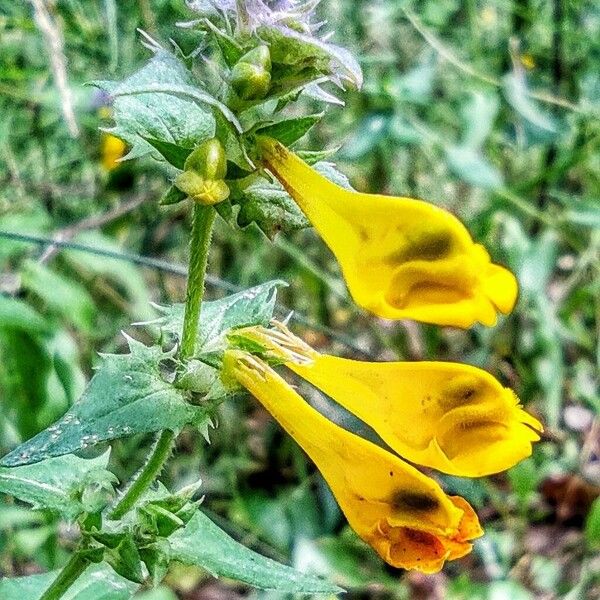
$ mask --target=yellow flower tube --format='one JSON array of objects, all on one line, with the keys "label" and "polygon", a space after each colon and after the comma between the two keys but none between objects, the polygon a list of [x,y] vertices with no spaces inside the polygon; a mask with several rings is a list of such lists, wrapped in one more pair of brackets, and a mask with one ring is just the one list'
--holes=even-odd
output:
[{"label": "yellow flower tube", "polygon": [[232,377],[256,397],[313,460],[330,487],[349,523],[359,536],[373,547],[384,560],[393,566],[430,573],[439,571],[446,560],[456,559],[468,554],[473,546],[468,542],[483,533],[473,509],[463,498],[447,496],[437,483],[394,455],[331,422],[306,403],[273,369],[256,357],[239,350],[230,350],[225,353],[224,370],[227,378]]},{"label": "yellow flower tube", "polygon": [[462,223],[447,211],[420,200],[354,192],[332,183],[275,140],[263,137],[257,140],[258,151],[263,164],[281,183],[294,199],[337,258],[351,294],[357,304],[381,317],[391,319],[412,319],[429,323],[467,328],[477,322],[490,326],[495,324],[498,311],[505,314],[511,312],[517,297],[517,282],[512,273],[503,267],[492,263],[484,247],[475,243]]},{"label": "yellow flower tube", "polygon": [[257,341],[276,358],[284,361],[287,367],[330,397],[374,429],[393,450],[410,461],[453,475],[465,477],[479,477],[506,470],[531,454],[533,442],[538,440],[542,425],[520,407],[518,399],[512,390],[504,387],[490,374],[473,366],[446,362],[366,362],[319,354],[280,323],[273,321],[274,329],[255,327],[238,330],[236,335]]}]

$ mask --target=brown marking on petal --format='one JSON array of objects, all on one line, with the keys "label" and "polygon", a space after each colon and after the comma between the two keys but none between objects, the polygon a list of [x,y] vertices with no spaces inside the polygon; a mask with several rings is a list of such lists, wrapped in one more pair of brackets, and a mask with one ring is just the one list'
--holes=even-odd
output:
[{"label": "brown marking on petal", "polygon": [[415,543],[420,544],[429,545],[433,545],[437,542],[437,538],[433,535],[429,533],[409,528],[405,528],[404,530],[406,537]]},{"label": "brown marking on petal", "polygon": [[439,505],[438,500],[430,495],[418,492],[414,492],[405,490],[395,491],[392,500],[392,504],[396,509],[413,510],[425,512],[435,510]]},{"label": "brown marking on petal", "polygon": [[[390,253],[383,259],[387,264],[396,265],[415,260],[433,261],[442,259],[448,256],[452,250],[453,242],[451,234],[446,231],[425,231],[413,237],[408,236],[403,245]],[[406,231],[401,227],[402,233],[406,236]]]},{"label": "brown marking on petal", "polygon": [[360,239],[364,242],[365,242],[369,241],[370,237],[368,232],[365,228],[361,227],[358,227],[357,229]]},{"label": "brown marking on petal", "polygon": [[467,375],[452,378],[441,391],[441,395],[438,399],[438,404],[443,408],[447,410],[456,407],[476,402],[481,396],[484,390],[480,381],[474,377]]}]

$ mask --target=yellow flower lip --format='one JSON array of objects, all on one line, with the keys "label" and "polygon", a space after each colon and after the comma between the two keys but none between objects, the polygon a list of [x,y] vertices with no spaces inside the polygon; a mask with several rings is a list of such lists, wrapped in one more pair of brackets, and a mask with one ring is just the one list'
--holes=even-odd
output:
[{"label": "yellow flower lip", "polygon": [[463,498],[447,496],[437,483],[398,457],[331,422],[310,406],[269,366],[256,357],[240,350],[227,350],[224,360],[227,379],[232,377],[256,397],[313,460],[327,482],[352,528],[390,564],[396,567],[419,570],[426,573],[439,572],[445,561],[465,556],[471,549],[470,541],[483,533],[473,509]]},{"label": "yellow flower lip", "polygon": [[321,175],[278,142],[269,138],[258,137],[257,148],[263,164],[276,177],[295,200],[337,258],[352,296],[357,304],[381,317],[391,319],[413,319],[425,322],[466,328],[477,322],[490,326],[495,324],[498,312],[506,314],[512,310],[517,299],[518,287],[515,277],[504,267],[491,263],[489,255],[481,245],[474,243],[468,231],[458,219],[443,209],[417,199],[358,193],[338,186]]}]

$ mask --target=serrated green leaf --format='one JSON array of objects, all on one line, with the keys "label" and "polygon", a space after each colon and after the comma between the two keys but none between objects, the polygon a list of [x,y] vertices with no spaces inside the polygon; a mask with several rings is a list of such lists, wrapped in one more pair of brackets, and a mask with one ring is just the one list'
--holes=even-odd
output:
[{"label": "serrated green leaf", "polygon": [[271,183],[263,179],[261,179],[244,189],[243,193],[232,198],[231,202],[239,206],[236,223],[239,227],[244,228],[254,223],[271,239],[279,232],[287,233],[308,227],[310,224],[295,202],[283,188],[277,182]]},{"label": "serrated green leaf", "polygon": [[142,563],[135,540],[131,532],[127,531],[123,532],[113,533],[98,532],[91,535],[98,542],[105,546],[103,554],[104,560],[114,569],[116,573],[132,582],[141,584],[144,580],[144,575],[142,567]]},{"label": "serrated green leaf", "polygon": [[244,51],[240,45],[235,40],[213,24],[208,18],[204,22],[210,30],[220,49],[224,59],[228,67],[232,67],[243,56]]},{"label": "serrated green leaf", "polygon": [[157,346],[148,347],[128,337],[131,353],[122,355],[105,355],[104,360],[79,401],[72,406],[60,420],[14,450],[0,461],[0,466],[13,466],[29,464],[51,457],[78,451],[102,442],[136,434],[154,432],[166,429],[177,431],[186,424],[192,423],[199,424],[206,418],[207,409],[187,403],[185,394],[163,378],[160,369],[160,362],[169,357]]},{"label": "serrated green leaf", "polygon": [[186,526],[169,537],[165,544],[165,551],[171,559],[190,565],[200,566],[215,576],[222,576],[240,581],[261,589],[276,590],[280,592],[307,594],[331,594],[342,593],[342,589],[314,575],[306,574],[267,558],[247,548],[233,539],[199,510]]},{"label": "serrated green leaf", "polygon": [[354,190],[347,176],[338,170],[334,164],[330,162],[320,162],[315,164],[313,168],[322,175],[334,183],[348,190]]},{"label": "serrated green leaf", "polygon": [[[81,576],[64,594],[61,600],[129,600],[138,588],[137,584],[130,582],[118,575],[105,563],[90,566]],[[4,577],[0,582],[0,599],[5,600],[38,600],[58,575],[59,571],[49,573],[9,579]]]},{"label": "serrated green leaf", "polygon": [[[201,353],[216,352],[225,348],[225,336],[230,329],[254,325],[267,325],[272,317],[275,304],[277,287],[285,284],[281,281],[271,281],[215,301],[208,301],[203,303],[201,312],[197,346]],[[157,308],[162,313],[161,317],[152,323],[157,325],[165,332],[178,337],[182,329],[185,304],[174,304]]]},{"label": "serrated green leaf", "polygon": [[[244,228],[254,223],[272,240],[278,232],[287,233],[308,227],[310,224],[296,203],[277,181],[270,182],[265,179],[260,178],[242,190],[232,194],[230,204],[240,206],[234,221],[239,227]],[[347,177],[337,170],[330,162],[320,162],[314,165],[314,169],[335,183],[347,189],[352,189]]]},{"label": "serrated green leaf", "polygon": [[258,36],[264,41],[269,44],[272,62],[282,64],[291,67],[298,65],[312,65],[322,74],[329,75],[334,79],[338,77],[350,81],[357,89],[362,86],[363,78],[360,66],[352,54],[344,48],[323,41],[311,35],[302,33],[283,26],[264,26],[257,30]]},{"label": "serrated green leaf", "polygon": [[300,139],[315,125],[322,119],[324,113],[320,113],[301,117],[297,117],[283,120],[258,128],[254,133],[257,135],[264,135],[276,139],[286,146],[289,146]]},{"label": "serrated green leaf", "polygon": [[[114,128],[110,131],[130,144],[131,148],[126,158],[134,158],[153,152],[153,146],[144,138],[150,138],[190,148],[214,136],[215,130],[215,120],[209,105],[221,104],[207,94],[196,89],[194,79],[185,65],[170,53],[161,50],[142,68],[122,82],[97,81],[91,84],[106,91],[114,98],[113,107]],[[183,96],[174,90],[193,92]]]},{"label": "serrated green leaf", "polygon": [[96,482],[105,482],[108,486],[115,481],[114,475],[107,470],[109,451],[94,459],[84,459],[71,455],[48,459],[31,465],[9,468],[0,467],[0,492],[13,496],[32,505],[34,509],[49,509],[58,513],[67,520],[73,520],[86,511],[80,497],[86,485]]}]

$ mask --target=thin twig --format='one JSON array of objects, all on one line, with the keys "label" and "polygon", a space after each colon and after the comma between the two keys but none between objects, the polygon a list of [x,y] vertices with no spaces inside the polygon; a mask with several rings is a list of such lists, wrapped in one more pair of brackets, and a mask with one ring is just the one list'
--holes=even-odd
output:
[{"label": "thin twig", "polygon": [[57,26],[53,21],[48,11],[44,0],[30,0],[34,10],[34,18],[37,25],[45,39],[48,50],[53,74],[56,86],[61,99],[61,107],[69,132],[72,137],[79,137],[79,128],[75,116],[73,105],[73,99],[68,84],[66,69],[66,58],[63,49],[63,42],[61,34]]},{"label": "thin twig", "polygon": [[429,29],[425,27],[417,16],[406,8],[401,8],[406,18],[414,28],[437,53],[460,70],[473,77],[484,82],[497,87],[501,87],[501,82],[497,79],[479,72],[470,65],[460,60],[453,51],[445,46]]},{"label": "thin twig", "polygon": [[[0,230],[0,238],[10,239],[16,241],[45,245],[55,245],[60,248],[90,253],[100,256],[128,262],[183,277],[187,277],[187,267],[162,260],[131,253],[100,248],[76,242],[55,239],[51,237]],[[281,315],[291,314],[291,319],[310,329],[320,332],[366,358],[373,358],[370,352],[362,348],[357,344],[350,337],[340,333],[328,326],[317,322],[278,302],[277,309]],[[216,276],[207,274],[206,282],[211,285],[230,293],[242,291],[242,287],[224,280]]]},{"label": "thin twig", "polygon": [[[401,7],[401,11],[414,28],[437,53],[451,64],[461,71],[474,78],[495,87],[502,88],[503,85],[500,79],[481,73],[469,64],[461,60],[452,49],[448,48],[445,44],[436,37],[433,32],[422,23],[418,16],[407,8]],[[584,114],[591,111],[583,108],[566,99],[554,95],[545,91],[537,90],[528,90],[527,94],[532,98],[547,104],[550,104],[576,112]]]},{"label": "thin twig", "polygon": [[67,241],[71,239],[81,232],[87,230],[96,229],[121,217],[131,212],[140,206],[145,200],[145,196],[139,196],[123,203],[111,210],[99,215],[94,215],[86,218],[73,225],[58,231],[53,237],[55,241],[45,249],[39,260],[41,264],[49,261],[54,256],[58,249],[57,241]]}]

